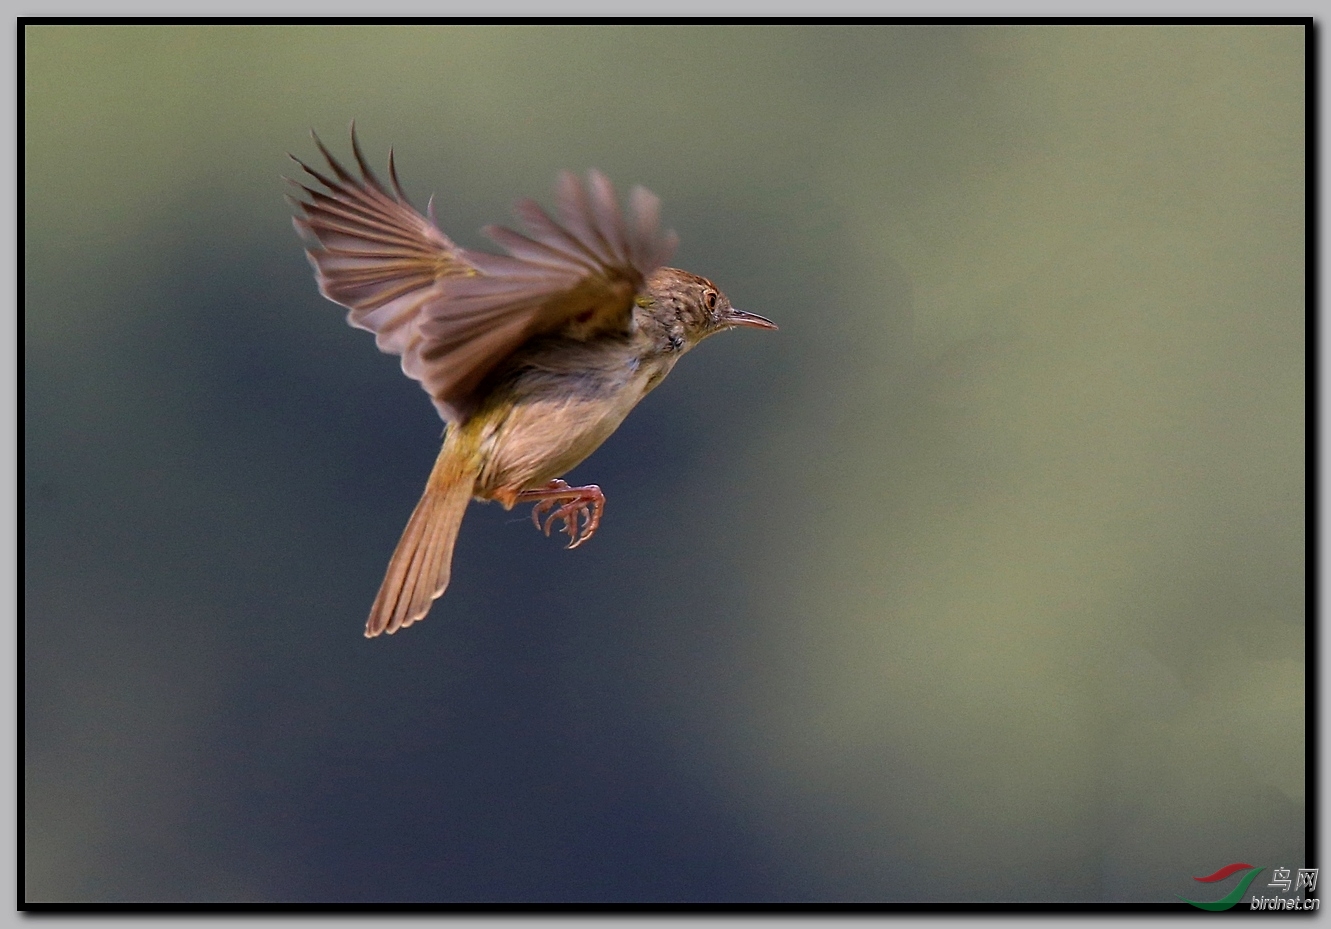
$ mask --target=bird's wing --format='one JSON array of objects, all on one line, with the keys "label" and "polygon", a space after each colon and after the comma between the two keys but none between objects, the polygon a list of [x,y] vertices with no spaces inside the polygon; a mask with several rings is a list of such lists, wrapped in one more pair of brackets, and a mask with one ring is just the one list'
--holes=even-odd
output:
[{"label": "bird's wing", "polygon": [[316,136],[315,141],[334,174],[331,178],[291,156],[308,174],[327,188],[328,193],[291,181],[309,200],[288,199],[301,215],[292,218],[297,231],[308,244],[307,250],[322,295],[350,309],[348,323],[375,333],[377,346],[386,353],[402,355],[419,339],[418,327],[423,309],[440,298],[439,282],[450,276],[472,273],[455,246],[432,222],[412,207],[400,188],[391,151],[388,164],[394,194],[389,194],[369,169],[355,137],[353,123],[351,144],[363,177],[357,179],[332,156]]},{"label": "bird's wing", "polygon": [[325,296],[351,308],[351,323],[375,331],[380,349],[401,354],[403,371],[423,384],[445,421],[460,422],[474,410],[484,377],[531,337],[560,330],[577,339],[630,328],[634,298],[648,275],[667,260],[677,241],[673,233],[660,232],[658,198],[639,186],[631,192],[631,220],[624,220],[612,184],[596,170],[589,173],[586,186],[572,174],[562,173],[557,187],[558,223],[531,200],[516,204],[528,234],[501,227],[486,227],[485,234],[510,253],[506,257],[459,248],[407,203],[393,174],[395,198],[387,196],[355,149],[364,178],[357,182],[320,146],[337,176],[334,180],[305,168],[331,191],[331,195],[305,189],[315,202],[296,202],[306,217],[296,219],[297,228],[319,245],[309,251]]}]

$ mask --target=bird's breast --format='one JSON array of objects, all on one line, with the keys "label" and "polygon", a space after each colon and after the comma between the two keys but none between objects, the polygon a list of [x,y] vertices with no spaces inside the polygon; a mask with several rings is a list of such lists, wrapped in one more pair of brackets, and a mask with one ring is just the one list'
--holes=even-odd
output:
[{"label": "bird's breast", "polygon": [[496,421],[482,445],[484,462],[477,489],[479,496],[492,497],[498,491],[512,492],[543,485],[577,466],[616,430],[631,410],[667,373],[674,360],[649,360],[626,354],[613,363],[563,368],[535,367],[523,371],[511,384],[512,403],[502,421]]}]

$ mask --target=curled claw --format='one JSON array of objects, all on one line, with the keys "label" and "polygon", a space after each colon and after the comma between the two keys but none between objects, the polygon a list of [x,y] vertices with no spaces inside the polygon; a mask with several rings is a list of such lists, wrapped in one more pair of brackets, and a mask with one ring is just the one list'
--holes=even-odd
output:
[{"label": "curled claw", "polygon": [[[591,505],[583,504],[580,508],[580,512],[585,521],[580,535],[573,539],[566,548],[571,549],[576,548],[592,537],[599,526],[604,498],[602,497]],[[571,527],[569,527],[570,536],[574,535]]]},{"label": "curled claw", "polygon": [[[564,520],[564,531],[570,536],[570,542],[567,548],[574,549],[590,538],[599,524],[600,510],[599,506],[595,507],[584,498],[571,502],[555,511],[547,520],[545,526],[545,535],[549,535],[551,525],[557,517]],[[578,528],[580,521],[582,525],[580,531]]]},{"label": "curled claw", "polygon": [[[548,538],[555,520],[562,520],[564,524],[562,531],[568,534],[570,538],[568,549],[576,548],[590,537],[594,530],[592,510],[588,503],[581,499],[576,499],[557,509],[549,515],[544,524],[544,533]],[[542,501],[547,508],[554,505],[548,501]],[[578,528],[581,521],[582,529]]]},{"label": "curled claw", "polygon": [[[569,514],[567,513],[568,507],[560,507],[547,518],[544,523],[543,530],[546,537],[550,536],[552,527],[556,519],[563,518],[566,527],[561,531],[568,531],[572,537],[573,532],[569,527]],[[573,519],[573,523],[577,524],[577,517],[575,513]],[[546,503],[547,508],[553,506],[553,503]]]},{"label": "curled claw", "polygon": [[518,500],[535,500],[532,515],[534,525],[548,537],[557,520],[563,521],[562,532],[568,533],[570,540],[567,549],[576,548],[591,538],[599,525],[604,504],[604,496],[598,486],[572,487],[562,480],[554,480],[542,488],[524,491],[518,495]]},{"label": "curled claw", "polygon": [[[549,496],[539,500],[533,508],[532,515],[533,522],[538,531],[542,530],[541,518],[544,514],[556,506],[559,498],[555,496]],[[557,479],[552,481],[542,491],[529,491],[519,495],[520,500],[538,494],[553,491],[561,491],[570,489],[569,485],[562,480]],[[550,535],[549,522],[547,522],[544,532],[547,537]]]}]

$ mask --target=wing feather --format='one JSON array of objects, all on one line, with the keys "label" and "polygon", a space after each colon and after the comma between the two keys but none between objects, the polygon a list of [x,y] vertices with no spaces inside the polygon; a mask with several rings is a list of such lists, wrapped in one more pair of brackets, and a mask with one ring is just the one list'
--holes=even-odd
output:
[{"label": "wing feather", "polygon": [[559,269],[567,269],[579,273],[591,273],[596,271],[596,264],[584,256],[562,249],[558,244],[535,240],[527,236],[501,226],[492,225],[483,228],[482,232],[493,241],[506,249],[514,258]]},{"label": "wing feather", "polygon": [[557,221],[531,200],[518,201],[515,211],[526,227],[525,233],[495,225],[482,231],[509,254],[499,255],[459,248],[436,226],[432,198],[424,216],[412,207],[403,193],[391,150],[389,154],[390,193],[369,169],[352,124],[352,150],[360,176],[353,175],[314,137],[331,175],[293,158],[324,190],[291,181],[305,199],[291,199],[298,213],[292,222],[305,240],[322,294],[348,308],[350,324],[374,332],[380,350],[401,355],[404,373],[421,382],[445,420],[462,421],[475,409],[486,377],[529,338],[557,331],[574,338],[590,338],[602,332],[629,331],[634,300],[649,274],[668,259],[677,241],[673,233],[661,232],[659,199],[638,186],[630,194],[630,216],[623,215],[613,184],[599,171],[589,171],[586,184],[569,172],[561,173],[556,188]]},{"label": "wing feather", "polygon": [[572,172],[564,171],[559,174],[556,189],[558,212],[565,227],[604,265],[613,265],[615,261],[614,251],[598,231],[594,209],[590,203],[586,189]]},{"label": "wing feather", "polygon": [[601,262],[594,252],[551,218],[536,202],[525,198],[515,203],[515,211],[533,235],[546,244],[560,249],[571,256],[588,263],[590,267],[598,267]]},{"label": "wing feather", "polygon": [[616,255],[631,257],[623,219],[618,202],[617,194],[610,180],[598,170],[590,170],[588,176],[593,213],[598,233]]},{"label": "wing feather", "polygon": [[414,209],[402,194],[394,165],[389,165],[395,193],[390,196],[367,166],[352,125],[352,148],[362,175],[358,180],[335,159],[316,135],[315,144],[328,162],[332,177],[291,156],[308,175],[327,188],[324,192],[295,181],[290,181],[307,199],[291,199],[299,213],[292,221],[298,232],[309,244],[307,251],[323,296],[349,308],[348,323],[375,333],[377,347],[388,353],[403,354],[417,338],[421,308],[439,298],[438,282],[446,276],[472,273],[451,241],[433,223]]}]

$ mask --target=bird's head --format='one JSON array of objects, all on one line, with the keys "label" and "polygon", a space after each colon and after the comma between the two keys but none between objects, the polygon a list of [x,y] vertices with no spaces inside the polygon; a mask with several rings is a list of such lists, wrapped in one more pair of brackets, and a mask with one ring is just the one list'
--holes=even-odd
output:
[{"label": "bird's head", "polygon": [[727,329],[745,327],[776,330],[776,324],[761,316],[735,309],[722,291],[706,278],[675,268],[659,268],[647,280],[644,294],[639,298],[637,315],[640,326],[662,344],[662,351],[682,353],[708,336]]}]

